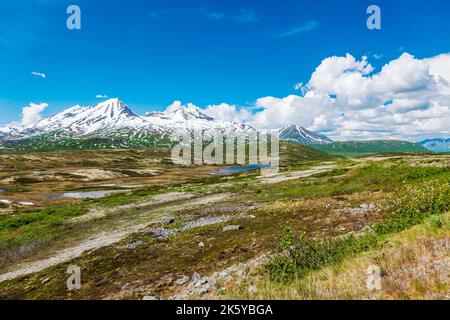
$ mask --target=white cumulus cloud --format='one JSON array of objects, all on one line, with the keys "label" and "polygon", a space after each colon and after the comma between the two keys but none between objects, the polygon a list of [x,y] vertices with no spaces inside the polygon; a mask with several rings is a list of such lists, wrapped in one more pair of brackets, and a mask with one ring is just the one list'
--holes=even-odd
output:
[{"label": "white cumulus cloud", "polygon": [[22,114],[21,125],[26,126],[31,125],[37,122],[42,119],[41,113],[48,107],[48,103],[39,103],[41,104],[30,103],[29,106],[24,107],[22,110]]},{"label": "white cumulus cloud", "polygon": [[311,76],[302,95],[292,95],[280,98],[269,96],[258,99],[254,105],[262,110],[253,114],[248,123],[256,127],[265,128],[276,128],[294,123],[304,126],[310,129],[323,132],[338,140],[385,139],[407,139],[413,141],[429,137],[448,137],[450,131],[450,53],[427,59],[418,59],[407,53],[403,53],[400,57],[386,64],[379,72],[375,72],[367,57],[363,57],[359,60],[349,54],[343,57],[334,56],[324,59]]},{"label": "white cumulus cloud", "polygon": [[226,103],[222,103],[217,105],[209,105],[203,112],[211,117],[224,121],[233,122],[245,122],[251,119],[252,115],[251,111],[244,108],[238,109],[238,107],[234,105],[230,105]]},{"label": "white cumulus cloud", "polygon": [[35,76],[40,77],[43,79],[47,78],[46,77],[46,74],[38,72],[33,72],[35,71],[31,72],[31,74]]}]

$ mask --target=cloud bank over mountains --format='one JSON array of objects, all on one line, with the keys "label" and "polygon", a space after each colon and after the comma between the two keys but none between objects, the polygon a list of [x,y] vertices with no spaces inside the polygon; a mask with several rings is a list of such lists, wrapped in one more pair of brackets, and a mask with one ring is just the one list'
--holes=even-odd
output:
[{"label": "cloud bank over mountains", "polygon": [[413,140],[429,137],[447,137],[450,133],[450,53],[427,59],[417,59],[406,52],[398,58],[390,62],[377,73],[366,57],[359,60],[349,54],[344,57],[335,56],[324,59],[311,76],[310,80],[304,87],[301,95],[291,95],[281,98],[270,96],[258,98],[254,106],[258,112],[250,112],[249,110],[226,104],[206,107],[206,113],[223,120],[239,120],[259,128],[276,128],[294,123],[316,131],[324,132],[335,140],[355,140],[399,138]]},{"label": "cloud bank over mountains", "polygon": [[[359,60],[351,55],[328,57],[317,67],[306,84],[299,83],[296,87],[300,94],[283,97],[268,96],[257,99],[253,105],[248,107],[240,107],[226,103],[207,106],[201,110],[209,116],[226,122],[241,122],[260,129],[273,129],[292,124],[299,125],[313,131],[322,132],[334,140],[402,139],[416,141],[428,138],[448,138],[450,134],[450,53],[424,59],[418,59],[406,52],[399,57],[386,64],[378,73],[369,62],[367,57],[363,57]],[[47,108],[47,104],[31,104],[23,109],[21,125],[30,125],[42,118],[41,113]],[[175,101],[166,110],[182,107],[189,109],[197,109],[195,105],[191,103],[184,105],[179,101]]]}]

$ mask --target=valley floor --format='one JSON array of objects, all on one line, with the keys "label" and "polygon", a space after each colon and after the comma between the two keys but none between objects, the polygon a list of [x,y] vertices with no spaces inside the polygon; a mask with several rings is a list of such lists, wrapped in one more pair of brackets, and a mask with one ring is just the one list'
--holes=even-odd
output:
[{"label": "valley floor", "polygon": [[[413,201],[417,206],[417,216],[408,220],[391,220],[390,203],[411,186],[421,189],[429,182],[445,186],[432,192],[446,192],[450,179],[449,156],[411,155],[352,159],[313,159],[289,162],[278,175],[260,177],[256,170],[228,176],[211,175],[214,167],[181,168],[170,165],[164,152],[153,154],[148,151],[118,151],[90,153],[85,151],[74,160],[71,153],[0,155],[0,188],[5,190],[0,196],[3,201],[0,222],[0,299],[140,299],[147,298],[176,299],[240,298],[273,299],[356,299],[379,298],[398,299],[449,298],[449,227],[448,216],[449,202],[439,200],[439,211],[429,214],[422,198]],[[295,235],[302,234],[309,239],[338,239],[351,235],[363,235],[380,226],[390,231],[377,234],[376,244],[363,249],[351,250],[336,261],[327,258],[318,266],[301,273],[295,268],[290,271],[293,278],[289,282],[277,279],[285,274],[267,266],[286,254],[289,246],[296,246]],[[108,190],[122,191],[97,199],[49,199],[47,194]],[[369,265],[378,265],[382,271],[382,289],[373,293],[366,288],[366,270]],[[67,290],[68,268],[71,264],[81,268],[81,290]],[[17,167],[10,167],[11,162],[18,163]]]}]

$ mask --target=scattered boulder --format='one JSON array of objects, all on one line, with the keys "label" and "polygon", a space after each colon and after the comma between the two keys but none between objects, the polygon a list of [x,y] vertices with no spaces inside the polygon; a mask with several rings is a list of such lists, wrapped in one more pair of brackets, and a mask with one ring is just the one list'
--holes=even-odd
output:
[{"label": "scattered boulder", "polygon": [[164,239],[176,233],[195,228],[200,227],[221,223],[229,221],[232,218],[225,216],[213,217],[209,216],[207,217],[203,217],[199,219],[191,221],[186,222],[179,228],[165,228],[163,227],[151,230],[151,232],[154,236],[156,238],[160,239]]},{"label": "scattered boulder", "polygon": [[180,278],[175,281],[175,284],[179,285],[183,285],[187,283],[190,279],[188,276],[184,276]]},{"label": "scattered boulder", "polygon": [[191,282],[194,283],[198,282],[201,278],[201,275],[199,273],[195,272],[194,272],[191,278]]},{"label": "scattered boulder", "polygon": [[173,217],[171,217],[165,216],[167,217],[163,217],[161,220],[161,223],[165,225],[167,225],[173,223],[175,221]]},{"label": "scattered boulder", "polygon": [[242,229],[242,226],[240,225],[230,225],[223,227],[223,231],[231,231],[238,230]]},{"label": "scattered boulder", "polygon": [[205,245],[203,242],[199,242],[199,247],[204,247]]},{"label": "scattered boulder", "polygon": [[[183,281],[186,285],[175,295],[169,297],[169,300],[179,300],[188,299],[194,296],[203,296],[208,293],[213,292],[224,292],[224,287],[229,285],[238,286],[243,283],[243,280],[248,273],[267,262],[270,258],[267,254],[245,263],[241,263],[229,267],[224,270],[216,272],[208,276],[203,276],[196,272],[192,276],[192,280],[188,283],[187,277],[183,277]],[[256,284],[253,283],[249,288],[249,293],[256,293],[258,290]]]},{"label": "scattered boulder", "polygon": [[143,245],[143,241],[139,240],[132,242],[128,244],[127,245],[127,249],[134,249],[141,245],[142,243]]},{"label": "scattered boulder", "polygon": [[368,204],[364,203],[360,205],[360,208],[364,210],[374,210],[376,207],[372,204]]}]

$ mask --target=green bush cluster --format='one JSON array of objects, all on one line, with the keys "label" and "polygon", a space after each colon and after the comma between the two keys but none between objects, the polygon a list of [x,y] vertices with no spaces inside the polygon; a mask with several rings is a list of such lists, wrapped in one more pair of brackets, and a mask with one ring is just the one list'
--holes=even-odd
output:
[{"label": "green bush cluster", "polygon": [[65,219],[83,214],[86,212],[86,208],[79,206],[63,206],[61,207],[47,207],[37,211],[26,212],[21,214],[5,218],[0,221],[0,231],[9,230],[14,229],[33,224],[40,224],[51,225],[60,222]]},{"label": "green bush cluster", "polygon": [[285,228],[286,235],[280,238],[280,248],[284,253],[279,255],[266,264],[266,269],[271,280],[279,282],[290,281],[298,277],[302,277],[310,272],[339,262],[346,258],[373,248],[381,243],[384,235],[401,231],[422,222],[428,217],[442,214],[450,210],[450,184],[436,181],[431,181],[418,186],[409,186],[390,199],[383,209],[387,212],[387,217],[372,226],[371,231],[361,235],[350,235],[336,238],[312,239],[303,234],[293,238],[291,229]]}]

